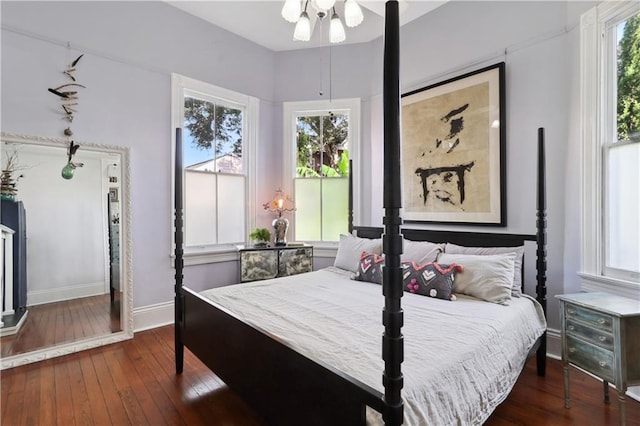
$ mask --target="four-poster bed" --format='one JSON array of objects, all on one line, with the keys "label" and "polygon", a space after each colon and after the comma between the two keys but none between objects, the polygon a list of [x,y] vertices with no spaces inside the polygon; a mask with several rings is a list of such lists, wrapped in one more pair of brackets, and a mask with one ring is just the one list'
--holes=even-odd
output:
[{"label": "four-poster bed", "polygon": [[[543,313],[546,303],[545,216],[543,131],[539,130],[538,205],[537,235],[526,235],[409,229],[401,227],[400,155],[399,30],[397,1],[390,1],[386,4],[384,78],[384,228],[349,226],[359,238],[381,239],[385,258],[382,292],[384,296],[382,351],[374,350],[377,360],[382,352],[383,370],[364,348],[373,345],[379,347],[379,332],[367,335],[370,320],[379,324],[380,289],[374,284],[350,280],[349,273],[338,268],[199,293],[183,286],[182,158],[181,129],[176,132],[175,215],[176,243],[175,314],[176,372],[182,373],[184,346],[188,348],[263,417],[267,423],[281,425],[364,425],[368,420],[381,421],[370,409],[381,414],[385,425],[397,425],[404,421],[419,422],[418,415],[432,416],[441,406],[429,404],[438,397],[416,387],[416,382],[422,381],[421,372],[409,371],[405,380],[401,367],[407,353],[407,365],[415,364],[414,342],[418,340],[422,324],[413,320],[418,317],[432,325],[437,311],[447,315],[457,309],[468,323],[482,323],[486,315],[487,328],[507,329],[511,326],[487,313],[497,309],[526,311],[508,319],[531,329],[529,339],[518,343],[525,353],[512,354],[505,351],[504,371],[514,383],[528,355],[537,353],[538,374],[544,375],[546,350]],[[519,247],[529,240],[537,243],[537,304],[525,296],[515,300],[507,307],[462,296],[454,302],[406,294],[404,307],[399,303],[404,293],[402,262],[403,236],[408,240],[447,243],[473,247]],[[508,387],[495,391],[494,400],[466,416],[473,423],[482,422],[510,391]],[[363,305],[358,310],[349,305],[333,304],[336,299],[365,299],[373,294],[379,302],[373,313],[364,315],[372,305]],[[502,345],[500,332],[479,344],[493,350]],[[303,335],[300,342],[280,328],[297,321],[305,322],[290,333]],[[335,336],[318,336],[308,333],[326,328],[337,329]],[[314,299],[298,299],[290,294],[306,291],[315,291]],[[406,381],[409,407],[405,408],[401,393]],[[305,339],[320,342],[320,352],[306,345]],[[467,408],[453,407],[446,415],[455,417]],[[353,298],[343,291],[353,285],[357,295]],[[342,334],[353,322],[357,326],[352,334]],[[405,350],[402,329],[404,323],[409,347]],[[362,361],[353,370],[350,366],[350,357]],[[428,358],[449,358],[447,354],[432,353]],[[341,318],[344,311],[354,311],[355,317]],[[308,274],[320,276],[320,284],[307,278]],[[296,311],[301,304],[305,308],[317,304],[320,308]],[[533,326],[536,308],[542,318]],[[263,322],[263,315],[274,318],[274,323]],[[369,338],[355,343],[356,335],[363,335]],[[451,345],[458,352],[464,352],[464,346]],[[440,347],[432,340],[427,346]]]}]

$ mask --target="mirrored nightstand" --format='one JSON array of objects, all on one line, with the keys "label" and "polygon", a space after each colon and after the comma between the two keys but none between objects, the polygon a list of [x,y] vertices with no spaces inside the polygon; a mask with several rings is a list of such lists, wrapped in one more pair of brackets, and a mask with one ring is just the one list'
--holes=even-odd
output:
[{"label": "mirrored nightstand", "polygon": [[262,248],[252,247],[243,247],[239,248],[240,258],[240,282],[246,282],[267,279],[298,274],[306,272],[311,272],[313,269],[313,247],[310,245],[305,245],[269,247]]},{"label": "mirrored nightstand", "polygon": [[626,424],[625,409],[626,388],[640,383],[640,301],[599,292],[560,295],[555,296],[560,300],[561,326],[565,408],[570,408],[569,389],[569,365],[577,366],[603,380],[605,403],[609,403],[609,382],[614,384],[618,392],[621,424]]}]

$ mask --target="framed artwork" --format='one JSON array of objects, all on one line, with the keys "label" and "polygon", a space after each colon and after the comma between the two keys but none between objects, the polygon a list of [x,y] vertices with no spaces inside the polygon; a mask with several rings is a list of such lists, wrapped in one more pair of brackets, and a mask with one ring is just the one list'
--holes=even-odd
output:
[{"label": "framed artwork", "polygon": [[109,200],[112,202],[117,202],[119,201],[119,197],[118,188],[110,188],[109,191]]},{"label": "framed artwork", "polygon": [[407,222],[432,222],[456,224],[506,226],[505,99],[504,62],[469,73],[402,95],[402,155],[403,219]]}]

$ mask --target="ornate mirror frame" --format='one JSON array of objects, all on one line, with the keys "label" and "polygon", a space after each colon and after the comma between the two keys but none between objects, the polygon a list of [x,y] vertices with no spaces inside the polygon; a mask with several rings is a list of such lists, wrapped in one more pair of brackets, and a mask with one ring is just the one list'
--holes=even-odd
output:
[{"label": "ornate mirror frame", "polygon": [[[121,155],[121,188],[120,201],[121,209],[120,220],[122,244],[121,248],[121,281],[122,289],[121,322],[121,331],[66,343],[6,357],[0,358],[0,370],[8,369],[22,365],[61,356],[117,342],[133,338],[133,302],[131,216],[130,152],[128,147],[98,144],[82,141],[77,141],[82,150],[101,152]],[[15,143],[39,145],[67,148],[70,142],[66,139],[15,134],[2,132],[0,136],[3,150],[6,143]]]}]

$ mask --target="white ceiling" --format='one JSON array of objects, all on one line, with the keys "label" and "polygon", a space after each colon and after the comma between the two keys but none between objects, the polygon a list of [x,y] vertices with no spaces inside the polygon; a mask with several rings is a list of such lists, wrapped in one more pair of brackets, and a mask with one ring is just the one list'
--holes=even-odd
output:
[{"label": "white ceiling", "polygon": [[[325,18],[321,29],[317,24],[312,33],[312,39],[308,42],[293,41],[294,24],[285,21],[280,13],[284,0],[275,0],[191,1],[167,1],[173,6],[274,51],[282,51],[309,48],[328,44],[328,29],[329,19]],[[370,41],[383,35],[385,0],[358,0],[364,15],[364,22],[356,28],[345,27],[347,38],[344,43],[358,43]],[[449,0],[400,0],[400,24],[403,25],[427,13]],[[336,12],[343,18],[344,1],[338,0],[336,4]],[[309,13],[313,26],[316,22],[316,15]],[[320,32],[322,32],[324,43],[320,43]],[[310,5],[310,11],[314,12]]]}]

